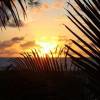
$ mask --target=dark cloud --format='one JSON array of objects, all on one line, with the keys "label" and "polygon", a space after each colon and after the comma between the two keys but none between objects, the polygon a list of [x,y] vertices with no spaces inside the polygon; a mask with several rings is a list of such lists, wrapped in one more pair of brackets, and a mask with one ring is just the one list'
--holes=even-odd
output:
[{"label": "dark cloud", "polygon": [[35,41],[30,41],[26,42],[22,44],[19,45],[23,48],[28,48],[36,46],[36,45]]},{"label": "dark cloud", "polygon": [[23,41],[24,39],[24,37],[15,37],[10,40],[13,42],[18,42],[16,43]]},{"label": "dark cloud", "polygon": [[13,45],[13,42],[9,41],[2,41],[4,42],[0,42],[0,49],[3,49],[9,47]]},{"label": "dark cloud", "polygon": [[24,40],[24,37],[16,37],[12,38],[12,39],[0,42],[0,49],[4,49],[10,47],[15,44],[18,43],[19,43]]}]

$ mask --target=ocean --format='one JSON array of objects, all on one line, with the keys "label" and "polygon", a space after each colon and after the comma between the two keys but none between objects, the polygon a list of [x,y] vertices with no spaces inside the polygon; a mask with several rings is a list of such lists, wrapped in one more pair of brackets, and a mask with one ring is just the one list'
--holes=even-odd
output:
[{"label": "ocean", "polygon": [[[10,59],[12,58],[0,58],[0,70],[4,70],[9,66],[12,64],[14,65],[15,67],[14,63],[12,63],[11,63]],[[70,69],[69,66],[71,66],[71,59],[69,58],[68,57],[67,62],[68,69]],[[60,59],[60,63],[65,64],[65,60],[66,59],[62,58]],[[55,60],[57,59],[56,57]]]},{"label": "ocean", "polygon": [[11,64],[9,60],[11,58],[0,58],[0,70],[4,70],[5,68]]}]

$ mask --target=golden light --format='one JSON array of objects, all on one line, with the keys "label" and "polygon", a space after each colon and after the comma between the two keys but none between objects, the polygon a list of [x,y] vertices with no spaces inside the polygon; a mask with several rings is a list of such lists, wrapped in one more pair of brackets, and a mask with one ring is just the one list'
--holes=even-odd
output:
[{"label": "golden light", "polygon": [[40,45],[40,50],[41,54],[49,54],[50,52],[51,51],[52,51],[56,48],[57,44],[56,42],[49,42],[45,41],[47,42],[43,41],[41,41],[36,44]]}]

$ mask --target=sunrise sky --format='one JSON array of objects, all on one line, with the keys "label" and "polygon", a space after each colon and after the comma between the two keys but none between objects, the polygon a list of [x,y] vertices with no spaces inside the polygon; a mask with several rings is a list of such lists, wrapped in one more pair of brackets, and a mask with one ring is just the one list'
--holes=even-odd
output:
[{"label": "sunrise sky", "polygon": [[37,48],[42,50],[43,48],[47,53],[46,48],[52,49],[51,50],[57,46],[58,45],[64,45],[67,41],[68,39],[73,38],[74,38],[63,25],[64,24],[66,24],[74,28],[74,27],[68,19],[65,14],[66,14],[66,10],[65,12],[64,7],[66,7],[66,0],[40,0],[41,4],[39,6],[35,7],[30,7],[28,6],[26,11],[27,13],[27,18],[24,20],[22,12],[19,7],[18,5],[17,5],[19,12],[21,20],[21,25],[19,29],[15,25],[13,22],[12,18],[11,21],[12,22],[8,24],[6,28],[7,29],[0,30],[0,57],[12,57],[19,56],[19,53],[23,51],[28,51],[28,50],[33,48]]}]

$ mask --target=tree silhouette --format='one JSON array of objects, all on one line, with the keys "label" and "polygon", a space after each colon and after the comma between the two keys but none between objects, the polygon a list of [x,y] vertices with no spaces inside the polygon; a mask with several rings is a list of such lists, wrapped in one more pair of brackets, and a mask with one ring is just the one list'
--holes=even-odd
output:
[{"label": "tree silhouette", "polygon": [[31,0],[32,1],[28,0],[0,0],[0,26],[4,26],[5,27],[7,23],[7,21],[8,23],[11,16],[12,16],[17,27],[18,26],[19,28],[20,24],[20,17],[18,11],[18,9],[15,3],[17,2],[15,1],[17,1],[23,12],[24,18],[26,16],[25,3],[27,5],[26,1],[27,2],[30,2],[27,4],[31,6],[34,5],[35,7],[39,4],[40,4],[38,0],[37,1]]},{"label": "tree silhouette", "polygon": [[[99,95],[100,91],[100,58],[100,0],[74,0],[75,3],[73,5],[71,2],[67,2],[69,6],[73,9],[73,11],[71,10],[66,9],[67,13],[68,11],[68,16],[67,16],[70,20],[80,31],[80,32],[84,34],[85,38],[77,34],[73,29],[69,28],[69,26],[64,24],[65,27],[77,38],[78,42],[75,40],[71,40],[73,44],[79,48],[84,54],[83,54],[79,51],[76,50],[68,45],[66,45],[67,49],[68,47],[70,51],[68,55],[72,58],[74,64],[78,67],[84,72],[85,72],[90,82],[91,83],[85,85],[92,91],[95,92],[96,95]],[[78,57],[78,58],[76,57],[77,55]],[[76,7],[77,4],[77,9]],[[75,12],[75,16],[74,14]],[[74,54],[71,54],[72,53]]]},{"label": "tree silhouette", "polygon": [[[15,5],[15,0],[0,0],[0,23],[1,23],[1,25],[3,25],[5,28],[7,21],[9,21],[10,18],[10,15],[9,14],[10,13],[12,16],[16,25],[19,26],[20,17],[19,17],[19,14],[16,5]],[[26,15],[25,9],[23,3],[22,3],[22,0],[17,0],[21,8],[22,8],[23,12],[24,15]],[[26,1],[24,0],[25,3]],[[8,13],[8,12],[10,12]]]}]

